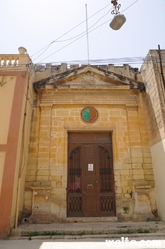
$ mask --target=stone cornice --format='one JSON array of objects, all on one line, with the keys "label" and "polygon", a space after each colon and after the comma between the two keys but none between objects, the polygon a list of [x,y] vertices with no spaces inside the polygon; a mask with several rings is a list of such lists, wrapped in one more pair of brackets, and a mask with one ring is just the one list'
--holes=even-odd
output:
[{"label": "stone cornice", "polygon": [[84,67],[75,68],[64,72],[58,73],[55,74],[48,77],[35,82],[34,83],[36,90],[45,89],[81,89],[85,88],[83,87],[90,89],[124,89],[137,89],[141,91],[144,91],[144,83],[142,82],[137,81],[122,75],[123,74],[118,74],[101,68],[97,68],[92,66],[82,66]]}]

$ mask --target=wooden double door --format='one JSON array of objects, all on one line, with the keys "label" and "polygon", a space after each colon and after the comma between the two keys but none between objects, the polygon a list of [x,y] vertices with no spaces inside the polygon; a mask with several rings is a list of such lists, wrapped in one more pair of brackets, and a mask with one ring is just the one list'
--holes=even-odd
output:
[{"label": "wooden double door", "polygon": [[67,217],[98,217],[115,216],[115,203],[114,180],[113,164],[112,151],[112,140],[111,133],[69,133],[68,160],[68,175],[67,198]]}]

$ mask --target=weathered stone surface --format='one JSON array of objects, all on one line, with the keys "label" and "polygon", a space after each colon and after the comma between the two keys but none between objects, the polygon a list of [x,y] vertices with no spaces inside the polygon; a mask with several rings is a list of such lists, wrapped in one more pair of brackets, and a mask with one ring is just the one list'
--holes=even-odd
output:
[{"label": "weathered stone surface", "polygon": [[[96,70],[89,69],[89,75],[86,75],[87,71],[82,71],[82,74],[76,76],[68,73],[67,76],[60,75],[65,78],[65,83],[61,80],[43,85],[39,83],[37,88],[40,93],[39,105],[42,106],[37,108],[32,123],[32,139],[29,152],[29,162],[33,162],[37,158],[37,167],[33,168],[33,163],[30,164],[29,172],[27,170],[27,181],[31,177],[35,176],[34,181],[50,181],[51,188],[48,202],[45,198],[45,192],[40,190],[40,194],[35,194],[35,208],[38,204],[38,210],[33,208],[32,215],[33,219],[36,223],[35,212],[38,216],[42,213],[47,214],[49,218],[52,216],[61,219],[65,219],[67,212],[67,200],[66,196],[67,180],[67,172],[68,156],[67,152],[68,134],[69,131],[86,131],[90,132],[97,131],[112,131],[113,137],[113,150],[114,170],[117,210],[117,217],[123,220],[130,220],[139,217],[136,213],[139,203],[139,195],[135,187],[137,182],[142,184],[145,180],[147,185],[149,181],[153,181],[152,161],[150,151],[148,130],[146,124],[146,110],[143,109],[143,94],[138,91],[130,92],[128,85],[122,86],[123,82],[117,83],[117,78],[113,79],[107,78],[108,83],[103,81],[106,79]],[[98,118],[94,123],[90,124],[85,123],[81,118],[81,112],[84,107],[89,105],[95,106],[99,114]],[[142,202],[143,209],[151,210],[149,197]],[[122,208],[127,204],[129,207],[129,215],[125,215]],[[56,84],[58,91],[53,88],[53,84]],[[134,199],[136,196],[136,209],[134,206]],[[34,133],[36,125],[38,128],[38,132]],[[44,210],[41,205],[45,205]],[[84,91],[85,86],[88,90]],[[28,203],[26,200],[25,207]],[[155,195],[151,195],[153,199]]]}]

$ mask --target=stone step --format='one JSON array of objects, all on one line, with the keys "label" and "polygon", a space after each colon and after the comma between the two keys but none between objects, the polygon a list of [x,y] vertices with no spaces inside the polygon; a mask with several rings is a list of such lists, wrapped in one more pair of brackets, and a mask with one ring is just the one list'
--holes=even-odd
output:
[{"label": "stone step", "polygon": [[71,223],[76,222],[84,222],[82,223],[91,222],[117,222],[117,217],[68,217],[66,221],[70,223],[71,221]]},{"label": "stone step", "polygon": [[17,237],[24,237],[47,236],[56,236],[54,237],[61,236],[73,236],[94,235],[98,236],[103,235],[111,235],[115,234],[118,235],[125,234],[125,236],[132,234],[146,234],[147,236],[151,233],[165,233],[165,223],[160,221],[161,222],[116,222],[96,221],[96,219],[92,218],[93,220],[92,222],[85,218],[82,218],[83,222],[79,222],[71,218],[69,223],[64,223],[41,224],[30,224],[28,223],[19,225],[16,229],[13,229],[11,235]]}]

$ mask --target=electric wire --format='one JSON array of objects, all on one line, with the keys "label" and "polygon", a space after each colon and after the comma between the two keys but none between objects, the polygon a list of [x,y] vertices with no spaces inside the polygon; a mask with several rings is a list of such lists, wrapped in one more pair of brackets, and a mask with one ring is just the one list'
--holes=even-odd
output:
[{"label": "electric wire", "polygon": [[89,28],[78,35],[74,36],[74,37],[63,40],[58,41],[58,40],[53,41],[50,45],[49,43],[49,46],[38,56],[34,59],[32,60],[34,61],[40,57],[54,42],[64,42],[75,39],[75,38],[80,37],[80,38],[84,36],[88,33],[89,33],[89,30],[93,27],[106,15],[110,12],[110,10],[103,16],[95,23]]},{"label": "electric wire", "polygon": [[[60,36],[60,37],[53,41],[43,48],[39,50],[39,51],[32,55],[33,56],[44,49],[45,49],[36,59],[42,55],[52,44],[53,43],[68,33],[74,29],[79,26],[86,21],[86,20],[82,22],[74,27],[64,34]],[[66,45],[60,49],[56,51],[42,60],[43,61],[45,59],[49,57],[55,53],[56,53],[61,50],[68,46],[79,39],[80,38],[81,38],[86,35],[87,30],[86,32],[85,30],[85,34],[79,37],[79,38],[72,42]],[[97,12],[93,14],[93,15],[88,18],[89,19],[96,15],[97,14],[101,11],[108,7],[111,4],[106,5],[104,8],[103,8]],[[106,23],[110,21],[111,20],[109,20],[105,22],[93,29],[94,30],[89,31],[89,33],[100,27]],[[128,9],[138,1],[138,0],[135,1],[135,2],[130,5],[121,12],[123,12]],[[106,15],[106,14],[100,18],[93,26],[101,19]],[[19,64],[22,65],[27,65],[25,64]],[[107,15],[109,12],[108,10]],[[91,25],[90,29],[92,27]],[[39,62],[38,63],[42,62],[41,61]]]},{"label": "electric wire", "polygon": [[[86,30],[85,34],[82,35],[73,41],[71,42],[59,49],[54,52],[46,57],[41,61],[39,62],[41,62],[46,59],[53,55],[54,54],[60,51],[73,43],[85,36],[87,31]],[[93,29],[88,32],[89,33],[90,33],[98,28],[106,23],[110,21],[111,20],[109,20],[105,22]]]},{"label": "electric wire", "polygon": [[[55,40],[50,43],[41,49],[37,52],[32,55],[31,57],[32,57],[44,49],[44,50],[41,55],[38,56],[40,56],[55,42],[56,42],[61,38],[72,31],[73,30],[81,25],[85,22],[87,21],[85,20],[79,23],[79,24],[75,26],[65,33],[59,37]],[[88,21],[90,19],[97,14],[109,6],[111,4],[109,4],[107,5],[92,15],[93,16],[88,17]],[[38,57],[34,59],[35,61]]]},{"label": "electric wire", "polygon": [[[101,63],[101,64],[106,63],[111,63],[109,62],[114,63],[126,63],[130,62],[132,63],[143,62],[145,57],[126,57],[124,58],[114,58],[98,59],[92,59],[90,60],[92,64]],[[73,61],[68,61],[52,62],[48,64],[58,64],[59,66],[59,63],[74,64],[83,64],[88,60],[71,60]],[[38,63],[35,65],[43,65],[43,63]]]},{"label": "electric wire", "polygon": [[[85,33],[85,34],[94,26],[104,17],[110,12],[112,8],[109,10],[109,11],[100,18],[96,21],[98,22],[96,22],[90,27],[89,28],[78,35],[74,36],[74,37],[63,40],[53,41],[56,42],[64,42],[75,39],[76,38],[80,36]],[[88,21],[88,18],[87,19]]]},{"label": "electric wire", "polygon": [[[128,57],[124,57],[118,58],[120,57],[114,58],[109,58],[99,59],[101,58],[96,59],[92,59],[90,60],[91,64],[99,65],[106,64],[115,64],[113,65],[120,64],[126,64],[130,63],[131,64],[135,64],[148,63],[153,62],[153,59],[151,55],[149,56]],[[35,67],[41,65],[39,66],[44,66],[48,67],[46,62],[41,62],[43,63],[39,63],[33,64],[34,63],[28,64],[19,64],[16,66],[10,66],[12,67],[12,71],[18,71],[26,69],[26,71],[29,70],[31,70],[31,75],[33,75],[35,70]],[[86,60],[70,60],[66,61],[53,61],[48,63],[48,65],[58,65],[58,66],[62,63],[73,64],[77,64],[81,65],[86,64]],[[9,69],[8,64],[5,65],[7,66],[3,66],[3,62],[1,59],[0,66],[0,72],[3,72],[4,77],[5,75],[5,71]],[[154,61],[159,61],[159,58],[154,58]],[[164,59],[163,62],[165,61]]]},{"label": "electric wire", "polygon": [[126,8],[120,13],[122,13],[131,7],[137,2],[140,0],[137,0],[134,2]]},{"label": "electric wire", "polygon": [[[91,59],[90,61],[91,65],[98,65],[96,66],[102,65],[115,64],[113,65],[131,64],[129,65],[136,64],[144,64],[148,63],[153,62],[153,60],[152,56],[143,56],[139,57],[130,57],[114,58],[96,59]],[[49,61],[48,66],[46,62],[33,64],[27,66],[26,64],[19,64],[18,66],[12,67],[12,71],[20,71],[20,68],[22,67],[23,67],[27,70],[25,71],[31,70],[31,77],[35,72],[35,70],[39,70],[36,68],[39,66],[48,68],[55,65],[59,66],[63,63],[65,63],[69,65],[75,64],[79,64],[79,66],[87,64],[87,60],[69,60],[67,61],[58,61],[50,62]],[[4,67],[5,66],[0,66],[0,72],[4,72],[3,74],[5,77],[5,70],[6,72],[9,68],[8,66]],[[156,62],[159,62],[159,58],[154,58],[155,63]],[[163,62],[165,61],[164,59]],[[22,70],[23,68],[21,69]]]},{"label": "electric wire", "polygon": [[[87,31],[84,32],[86,33],[82,35],[73,41],[64,46],[56,51],[49,55],[43,59],[42,60],[42,61],[48,58],[54,54],[60,51],[70,45],[86,35]],[[91,30],[90,29],[88,33],[90,33],[97,29],[103,25],[107,23],[111,20],[112,20],[112,18],[104,22],[98,26]],[[132,7],[132,5],[136,3],[136,2],[140,0],[136,0],[135,2],[130,5],[124,10],[123,9],[122,14],[123,12],[131,7]]]},{"label": "electric wire", "polygon": [[[86,35],[92,27],[93,27],[103,18],[110,12],[112,8],[107,12],[107,13],[100,18],[99,19],[99,20],[86,30],[81,33],[78,35],[74,36],[74,37],[63,40],[56,40],[50,43],[48,46],[40,55],[33,59],[33,61],[34,61],[40,57],[53,43],[58,42],[64,42],[75,39],[76,38],[81,36],[82,35]],[[87,20],[89,19],[88,17]]]}]

